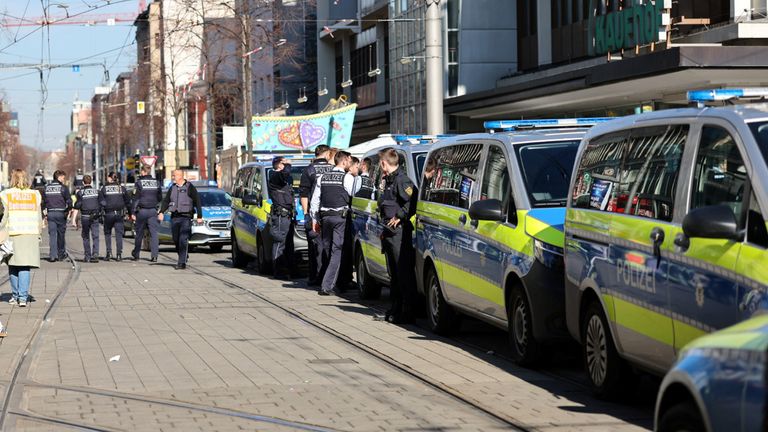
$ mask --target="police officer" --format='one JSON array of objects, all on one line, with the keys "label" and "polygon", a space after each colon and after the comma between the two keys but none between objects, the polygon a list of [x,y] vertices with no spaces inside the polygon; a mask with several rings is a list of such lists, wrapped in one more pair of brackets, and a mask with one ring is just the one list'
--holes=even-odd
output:
[{"label": "police officer", "polygon": [[378,200],[378,206],[382,223],[385,225],[382,235],[382,246],[386,259],[388,272],[390,279],[391,307],[384,317],[387,321],[395,323],[403,323],[413,321],[412,310],[415,294],[415,254],[412,242],[413,227],[410,220],[416,209],[417,190],[405,172],[399,165],[399,155],[392,147],[379,152],[380,158],[380,166],[385,177],[384,189]]},{"label": "police officer", "polygon": [[107,177],[107,184],[103,185],[100,191],[100,202],[104,211],[104,232],[106,244],[106,253],[105,258],[108,262],[112,257],[112,243],[111,239],[113,228],[115,232],[116,254],[116,261],[122,261],[122,256],[124,229],[124,217],[126,209],[130,209],[130,198],[126,188],[119,184],[117,174],[111,171]]},{"label": "police officer", "polygon": [[58,170],[54,172],[53,180],[45,186],[43,197],[43,207],[46,213],[46,220],[48,224],[49,241],[50,245],[49,262],[55,262],[59,260],[63,260],[67,257],[65,239],[67,216],[72,207],[72,200],[69,189],[63,184],[66,174],[64,171]]},{"label": "police officer", "polygon": [[293,188],[293,181],[291,171],[291,165],[284,157],[278,156],[273,159],[272,163],[273,167],[268,182],[269,195],[272,201],[270,220],[270,234],[272,238],[272,254],[275,278],[289,278],[291,273],[293,253],[294,199]]},{"label": "police officer", "polygon": [[360,169],[359,180],[361,185],[360,190],[356,193],[355,197],[368,199],[373,199],[374,195],[375,187],[373,179],[369,176],[372,168],[372,162],[371,158],[365,158],[360,165]]},{"label": "police officer", "polygon": [[46,179],[45,181],[44,173],[42,169],[39,169],[35,175],[34,176],[32,184],[32,188],[39,191],[42,195],[44,192],[44,188],[46,184]]},{"label": "police officer", "polygon": [[[99,232],[98,232],[102,209],[99,197],[99,191],[92,187],[92,179],[90,175],[84,175],[82,178],[82,186],[76,193],[76,200],[74,206],[79,212],[81,221],[84,252],[84,262],[98,263],[99,239]],[[91,239],[93,244],[91,249]]]},{"label": "police officer", "polygon": [[354,176],[346,172],[351,164],[351,155],[345,151],[338,151],[334,157],[335,167],[330,171],[324,174],[317,180],[310,205],[310,212],[314,232],[320,233],[322,225],[322,235],[324,250],[327,259],[324,264],[325,270],[320,289],[318,293],[322,295],[329,295],[333,294],[339,271],[348,213],[351,198],[356,193]]},{"label": "police officer", "polygon": [[202,216],[202,210],[198,193],[196,188],[190,183],[185,180],[183,171],[178,169],[173,171],[173,178],[174,182],[170,187],[166,194],[161,206],[160,212],[157,216],[157,222],[162,221],[164,213],[169,210],[171,214],[171,221],[172,235],[178,256],[177,264],[174,268],[178,270],[186,269],[186,265],[188,258],[188,242],[191,235],[192,217],[197,214],[197,221],[198,225],[202,225],[203,221]]},{"label": "police officer", "polygon": [[[339,273],[336,284],[336,289],[341,292],[354,288],[353,277],[353,231],[352,204],[350,198],[350,203],[347,214],[347,220],[345,228],[345,235],[343,243],[341,261]],[[352,156],[350,166],[346,171],[354,177],[354,184],[355,196],[358,195],[362,185],[362,180],[360,176],[360,160],[356,157]]]},{"label": "police officer", "polygon": [[315,158],[311,164],[305,169],[301,176],[299,189],[301,206],[305,216],[305,227],[308,243],[308,277],[309,285],[315,286],[320,285],[322,278],[322,259],[323,253],[322,238],[312,229],[312,221],[309,210],[311,200],[315,189],[317,178],[321,175],[329,171],[334,167],[330,163],[330,147],[326,145],[318,145],[315,149]]},{"label": "police officer", "polygon": [[132,255],[133,261],[139,261],[141,246],[144,236],[144,231],[148,228],[150,236],[151,262],[156,262],[159,253],[158,230],[159,225],[157,207],[162,200],[162,191],[160,183],[150,175],[150,168],[142,165],[141,172],[141,176],[136,181],[133,201],[132,206],[132,220],[135,221],[135,243]]}]

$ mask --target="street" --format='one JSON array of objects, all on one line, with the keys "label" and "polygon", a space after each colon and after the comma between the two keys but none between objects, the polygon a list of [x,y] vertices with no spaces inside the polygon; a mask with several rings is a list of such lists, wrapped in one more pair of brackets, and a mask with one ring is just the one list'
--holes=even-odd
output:
[{"label": "street", "polygon": [[[3,430],[291,430],[638,430],[651,427],[653,392],[625,403],[606,403],[593,399],[575,371],[554,361],[539,372],[520,368],[504,358],[505,335],[479,323],[468,323],[460,339],[440,339],[419,326],[397,326],[373,319],[382,303],[360,304],[354,296],[321,298],[301,280],[289,284],[231,268],[228,250],[215,254],[202,249],[192,254],[187,271],[173,271],[174,251],[166,245],[157,264],[150,264],[146,255],[140,262],[46,263],[33,274],[31,306],[24,309],[3,304],[0,317],[10,333],[0,344],[4,400],[1,421]],[[73,258],[81,257],[80,233],[70,229],[67,240]],[[4,282],[4,301],[9,290]]]}]

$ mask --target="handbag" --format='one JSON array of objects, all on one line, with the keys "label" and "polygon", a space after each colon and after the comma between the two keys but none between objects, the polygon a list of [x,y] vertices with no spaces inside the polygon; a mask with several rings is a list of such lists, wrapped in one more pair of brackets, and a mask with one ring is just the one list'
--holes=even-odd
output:
[{"label": "handbag", "polygon": [[13,241],[11,239],[7,225],[8,223],[7,218],[6,221],[0,228],[0,263],[5,263],[7,264],[9,260],[14,253],[13,245]]}]

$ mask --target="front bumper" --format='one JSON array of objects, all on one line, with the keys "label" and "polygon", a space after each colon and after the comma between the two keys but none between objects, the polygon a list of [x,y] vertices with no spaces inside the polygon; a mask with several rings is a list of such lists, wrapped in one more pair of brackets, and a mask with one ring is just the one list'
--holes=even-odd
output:
[{"label": "front bumper", "polygon": [[228,229],[223,230],[213,229],[207,226],[193,226],[191,230],[191,235],[189,241],[189,245],[200,245],[223,244],[231,244],[230,230]]}]

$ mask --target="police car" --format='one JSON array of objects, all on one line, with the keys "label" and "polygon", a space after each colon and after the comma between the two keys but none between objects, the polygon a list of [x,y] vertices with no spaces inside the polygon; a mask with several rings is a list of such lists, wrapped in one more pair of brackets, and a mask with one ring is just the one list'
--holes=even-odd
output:
[{"label": "police car", "polygon": [[382,173],[379,166],[378,150],[394,146],[400,157],[400,164],[414,184],[419,183],[431,143],[446,136],[401,135],[384,137],[394,139],[396,144],[386,143],[372,148],[360,157],[361,163],[368,157],[371,161],[371,170],[369,174],[374,189],[369,197],[359,193],[352,201],[352,208],[355,268],[357,281],[361,297],[366,299],[379,298],[382,284],[387,285],[389,281],[385,257],[383,253],[380,238],[383,228],[377,210],[377,202],[380,191],[379,186],[382,180]]},{"label": "police car", "polygon": [[[198,246],[207,246],[214,252],[220,252],[224,246],[230,244],[230,225],[232,209],[232,198],[227,192],[216,187],[215,181],[191,182],[196,186],[200,200],[203,214],[202,215],[203,222],[199,225],[196,219],[192,219],[191,235],[189,239],[189,248],[192,249]],[[158,228],[158,237],[161,243],[173,243],[172,235],[171,216],[170,211],[164,213],[164,218]]]},{"label": "police car", "polygon": [[[244,268],[252,258],[256,258],[257,268],[260,273],[267,274],[272,271],[272,239],[269,233],[269,218],[271,203],[268,191],[268,178],[272,171],[272,160],[275,155],[264,155],[256,161],[244,165],[238,170],[233,187],[232,196],[232,220],[230,229],[232,244],[232,260],[235,267]],[[307,242],[304,227],[304,214],[299,201],[298,186],[302,173],[313,159],[314,155],[285,155],[286,159],[291,162],[296,206],[293,238],[294,244],[294,263],[306,262],[307,254]]]},{"label": "police car", "polygon": [[620,390],[629,365],[658,374],[666,373],[684,345],[699,337],[751,317],[755,298],[765,296],[768,289],[768,167],[768,104],[754,104],[724,108],[692,108],[661,111],[621,118],[591,129],[581,144],[573,176],[565,226],[566,316],[569,332],[582,343],[584,362],[593,388],[598,395],[609,395]]},{"label": "police car", "polygon": [[486,122],[487,133],[465,135],[440,141],[430,150],[429,159],[437,164],[434,172],[424,172],[416,216],[416,269],[418,288],[426,297],[430,328],[439,333],[451,333],[459,328],[459,314],[467,314],[508,330],[515,360],[522,364],[531,364],[538,358],[541,343],[551,338],[566,337],[563,315],[563,224],[571,172],[579,143],[590,126],[605,119],[567,119]]},{"label": "police car", "polygon": [[763,314],[749,320],[712,334],[700,338],[685,347],[675,365],[666,375],[658,393],[655,414],[655,430],[662,432],[701,431],[713,432],[750,431],[768,431],[768,354],[768,314]]}]

